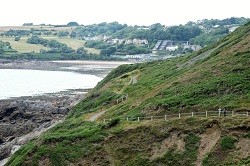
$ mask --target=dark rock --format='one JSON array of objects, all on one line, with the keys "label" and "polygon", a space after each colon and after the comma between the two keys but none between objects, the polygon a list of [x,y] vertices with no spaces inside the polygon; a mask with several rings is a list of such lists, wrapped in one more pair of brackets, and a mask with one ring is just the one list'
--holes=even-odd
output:
[{"label": "dark rock", "polygon": [[4,143],[3,137],[1,135],[0,138],[0,145]]},{"label": "dark rock", "polygon": [[0,119],[1,121],[4,117],[9,116],[18,109],[16,108],[18,107],[12,107],[10,108],[4,109],[4,110],[0,112]]},{"label": "dark rock", "polygon": [[2,160],[8,157],[9,157],[9,154],[10,156],[12,146],[10,145],[6,145],[8,146],[4,146],[3,148],[0,148],[0,160]]}]

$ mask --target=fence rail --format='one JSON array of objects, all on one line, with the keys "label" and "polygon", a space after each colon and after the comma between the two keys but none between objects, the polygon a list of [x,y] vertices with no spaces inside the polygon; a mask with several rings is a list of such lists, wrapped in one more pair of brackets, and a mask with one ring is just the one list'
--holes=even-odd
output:
[{"label": "fence rail", "polygon": [[[148,116],[142,117],[144,116],[133,117],[119,118],[120,120],[125,121],[148,121],[159,120],[163,120],[167,121],[168,120],[186,118],[193,117],[197,117],[202,118],[202,117],[206,118],[211,117],[243,117],[247,118],[250,117],[250,115],[248,111],[243,112],[225,111],[227,112],[221,111],[206,111],[204,112],[194,112],[184,113],[172,114],[160,116]],[[104,122],[108,122],[112,120],[112,118],[108,118],[110,119],[104,119]]]}]

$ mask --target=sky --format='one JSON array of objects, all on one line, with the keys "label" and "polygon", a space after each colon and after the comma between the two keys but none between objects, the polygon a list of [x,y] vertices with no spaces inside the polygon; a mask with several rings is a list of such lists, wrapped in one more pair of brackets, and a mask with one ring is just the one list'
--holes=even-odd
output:
[{"label": "sky", "polygon": [[0,17],[0,26],[7,26],[22,25],[23,23],[46,24],[66,24],[71,21],[75,21],[81,24],[86,25],[95,23],[119,21],[119,23],[131,25],[150,25],[156,23],[160,23],[167,26],[183,24],[187,23],[189,21],[195,21],[205,19],[222,19],[232,17],[245,17],[250,18],[250,13],[249,8],[250,4],[250,0],[4,0],[1,2]]}]

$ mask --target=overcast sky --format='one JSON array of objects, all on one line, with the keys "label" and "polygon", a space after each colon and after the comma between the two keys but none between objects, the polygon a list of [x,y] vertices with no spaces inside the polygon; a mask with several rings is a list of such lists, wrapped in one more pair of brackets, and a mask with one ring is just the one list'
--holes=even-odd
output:
[{"label": "overcast sky", "polygon": [[150,25],[154,23],[160,23],[166,25],[175,25],[184,24],[189,21],[195,21],[206,18],[209,19],[216,18],[220,19],[232,17],[246,17],[250,18],[250,12],[249,8],[250,4],[250,0],[4,0],[1,2],[0,17],[0,26],[13,25],[22,25],[23,23],[32,22],[35,24],[47,23],[45,24],[66,24],[71,21],[75,21],[81,24],[87,25],[88,24],[104,22],[111,22],[116,21],[130,25]]}]

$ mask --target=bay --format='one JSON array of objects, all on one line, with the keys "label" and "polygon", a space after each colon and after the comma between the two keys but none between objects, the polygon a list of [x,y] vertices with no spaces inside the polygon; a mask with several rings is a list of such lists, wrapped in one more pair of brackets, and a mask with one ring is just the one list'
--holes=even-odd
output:
[{"label": "bay", "polygon": [[30,96],[41,95],[47,93],[55,93],[75,89],[86,89],[93,88],[102,78],[93,75],[85,74],[81,74],[73,72],[55,71],[34,70],[14,69],[0,69],[0,99],[6,99],[15,97]]}]

